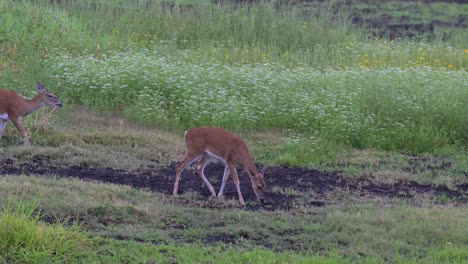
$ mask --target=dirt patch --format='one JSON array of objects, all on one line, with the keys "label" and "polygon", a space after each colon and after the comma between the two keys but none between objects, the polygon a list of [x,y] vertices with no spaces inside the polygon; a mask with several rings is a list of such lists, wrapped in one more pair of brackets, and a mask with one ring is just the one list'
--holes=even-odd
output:
[{"label": "dirt patch", "polygon": [[[240,172],[241,188],[244,198],[248,202],[247,209],[255,210],[261,208],[269,210],[281,209],[286,210],[297,206],[298,201],[305,206],[319,207],[325,206],[330,202],[326,200],[327,194],[340,190],[344,190],[365,198],[380,197],[413,199],[420,195],[431,197],[436,201],[463,204],[468,204],[467,183],[458,185],[456,189],[451,189],[446,186],[433,186],[411,181],[399,181],[392,184],[373,183],[371,179],[362,178],[354,179],[344,178],[339,172],[326,173],[321,171],[301,168],[277,167],[266,167],[265,172],[265,178],[269,191],[266,205],[262,205],[258,202],[245,173]],[[79,166],[73,165],[69,166],[65,165],[55,166],[50,164],[45,156],[36,155],[29,163],[19,163],[11,159],[0,160],[0,175],[17,175],[21,174],[32,175],[50,175],[116,184],[128,185],[140,189],[171,195],[174,181],[175,169],[175,164],[159,169],[144,169],[129,171],[105,167],[94,167],[86,164]],[[210,196],[210,192],[203,184],[202,180],[190,169],[186,169],[182,174],[179,189],[179,193],[194,191],[204,196]],[[205,172],[215,189],[219,189],[221,179],[224,169],[223,165],[215,163],[206,167]],[[229,198],[237,199],[237,192],[232,181],[228,181],[224,195]]]}]

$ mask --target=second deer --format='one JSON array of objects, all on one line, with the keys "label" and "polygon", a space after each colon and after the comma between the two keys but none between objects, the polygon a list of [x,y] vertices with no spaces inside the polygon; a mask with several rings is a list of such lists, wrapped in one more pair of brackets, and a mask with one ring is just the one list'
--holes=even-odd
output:
[{"label": "second deer", "polygon": [[179,163],[176,170],[176,177],[174,185],[173,195],[177,195],[180,177],[181,173],[187,166],[196,161],[199,161],[195,167],[195,171],[205,183],[213,196],[216,196],[215,190],[204,174],[204,167],[213,159],[219,160],[225,164],[224,174],[221,187],[217,197],[221,198],[227,181],[231,174],[237,190],[240,204],[245,205],[245,202],[241,193],[239,180],[236,168],[236,165],[241,166],[249,175],[253,190],[260,201],[264,200],[266,187],[263,176],[263,172],[258,171],[243,140],[239,137],[221,128],[211,127],[198,127],[193,128],[186,132],[185,136],[186,148],[186,155],[182,162]]}]

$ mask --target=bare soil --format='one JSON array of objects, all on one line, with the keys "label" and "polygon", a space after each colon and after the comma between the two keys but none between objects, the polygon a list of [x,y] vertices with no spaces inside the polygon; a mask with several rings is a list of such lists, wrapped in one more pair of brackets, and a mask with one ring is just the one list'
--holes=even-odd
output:
[{"label": "bare soil", "polygon": [[[258,202],[245,173],[240,170],[241,188],[244,198],[248,203],[246,209],[254,210],[259,209],[275,210],[279,209],[287,210],[293,207],[297,197],[302,197],[301,201],[304,206],[320,207],[328,205],[331,201],[327,197],[337,191],[345,191],[358,197],[369,198],[373,197],[415,199],[422,196],[440,202],[464,205],[468,204],[468,183],[457,185],[454,190],[443,185],[433,186],[411,181],[398,181],[392,184],[376,183],[367,178],[346,178],[339,172],[326,173],[321,171],[302,168],[274,167],[266,167],[265,172],[265,180],[269,189],[267,203],[263,205]],[[126,185],[159,193],[171,195],[175,176],[175,163],[165,168],[142,169],[130,171],[104,167],[96,167],[85,164],[79,166],[63,164],[56,166],[51,164],[49,156],[35,155],[31,161],[19,163],[12,159],[0,160],[0,175],[16,175],[23,174],[77,178],[83,180]],[[179,189],[180,194],[189,191],[194,191],[207,197],[211,194],[199,177],[190,169],[186,169],[182,174]],[[224,169],[222,164],[212,163],[206,167],[205,173],[217,191]],[[229,181],[225,190],[225,197],[237,199],[237,194],[233,182]]]}]

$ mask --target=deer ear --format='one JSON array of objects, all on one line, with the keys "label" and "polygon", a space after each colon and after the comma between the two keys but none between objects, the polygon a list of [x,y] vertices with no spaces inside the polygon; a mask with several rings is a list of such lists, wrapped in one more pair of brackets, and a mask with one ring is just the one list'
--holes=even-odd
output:
[{"label": "deer ear", "polygon": [[43,85],[39,82],[36,83],[36,88],[38,92],[43,93],[45,92],[45,89]]}]

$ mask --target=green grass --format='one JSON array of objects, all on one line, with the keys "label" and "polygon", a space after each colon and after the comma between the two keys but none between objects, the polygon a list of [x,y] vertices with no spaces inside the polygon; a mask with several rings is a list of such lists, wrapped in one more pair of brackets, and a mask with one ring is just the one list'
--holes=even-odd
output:
[{"label": "green grass", "polygon": [[[15,176],[6,175],[0,178],[0,201],[19,193],[27,201],[41,196],[36,207],[47,219],[76,220],[81,226],[80,230],[92,238],[92,249],[76,258],[76,262],[131,262],[142,263],[154,261],[201,262],[218,259],[233,262],[278,262],[283,263],[316,261],[320,263],[385,262],[439,263],[444,262],[462,263],[467,260],[465,227],[468,212],[464,206],[454,206],[448,197],[441,196],[427,197],[423,196],[412,199],[363,198],[349,190],[336,190],[326,195],[298,191],[294,187],[271,189],[272,194],[283,194],[290,199],[291,208],[287,211],[247,211],[239,208],[236,199],[220,201],[206,198],[195,192],[188,192],[176,198],[162,194],[138,190],[125,186],[89,182],[55,177]],[[58,166],[71,164],[130,169],[149,169],[153,166],[166,166],[183,155],[183,137],[164,130],[132,124],[126,120],[120,129],[121,116],[115,115],[100,116],[78,109],[62,112],[59,118],[68,121],[48,131],[41,145],[34,142],[32,147],[5,144],[0,153],[1,160],[10,158],[18,165],[42,157],[49,165]],[[338,170],[347,178],[364,177],[377,184],[391,184],[395,182],[412,180],[429,184],[442,184],[452,187],[465,181],[466,155],[440,157],[436,156],[412,156],[399,153],[367,150],[334,154],[339,158],[335,163],[319,165],[321,169]],[[305,151],[294,149],[272,151],[271,147],[276,146],[281,150],[282,134],[261,132],[243,134],[258,161],[273,165],[282,163],[274,157]],[[309,204],[317,198],[326,202],[326,207],[316,207]],[[10,139],[10,132],[18,133],[10,126],[5,139]],[[447,169],[436,169],[444,163],[452,164]],[[299,164],[293,160],[290,165]]]},{"label": "green grass", "polygon": [[[95,6],[88,2],[66,2],[56,5],[47,5],[40,1],[32,3],[2,2],[1,6],[10,11],[2,14],[1,31],[5,39],[1,65],[13,62],[1,72],[3,87],[16,89],[27,96],[32,96],[31,79],[44,79],[65,103],[78,103],[102,111],[122,110],[131,119],[164,127],[186,128],[201,125],[222,126],[235,131],[281,130],[308,145],[318,146],[316,151],[301,159],[324,160],[345,148],[371,148],[419,153],[436,153],[448,146],[460,149],[466,148],[467,122],[465,117],[467,94],[465,90],[467,58],[466,49],[453,47],[443,42],[365,40],[361,31],[350,26],[345,11],[332,19],[333,11],[324,7],[320,16],[311,16],[304,20],[297,7],[276,8],[273,4],[264,2],[257,6],[209,5],[203,4],[191,6],[180,5],[170,8],[156,1],[149,2],[150,7],[120,3],[97,2]],[[285,156],[285,164],[292,158]],[[328,150],[326,146],[337,146]]]},{"label": "green grass", "polygon": [[[240,255],[236,248],[222,245],[206,246],[199,244],[172,244],[154,245],[150,243],[139,243],[131,240],[127,241],[120,241],[112,239],[105,239],[96,235],[92,240],[89,235],[82,232],[76,223],[69,227],[64,223],[56,223],[49,225],[40,220],[42,216],[36,213],[37,204],[41,200],[27,202],[22,199],[15,201],[10,198],[7,205],[0,204],[1,211],[0,216],[0,263],[88,263],[92,262],[107,263],[126,262],[139,263],[176,261],[180,263],[186,263],[216,261],[228,261],[232,263],[260,262],[267,263],[281,263],[293,261],[298,262],[304,262],[311,259],[325,260],[324,257],[293,253],[276,253],[262,248],[245,250]],[[90,210],[91,214],[97,210]],[[63,212],[57,215],[64,216]],[[79,197],[81,202],[83,197]]]},{"label": "green grass", "polygon": [[215,263],[213,262],[225,263],[310,263],[310,261],[317,263],[343,263],[343,258],[337,255],[327,256],[320,256],[312,253],[308,254],[297,254],[292,252],[278,253],[265,249],[239,250],[230,246],[225,246],[221,245],[209,246],[194,244],[155,245],[148,243],[140,243],[132,241],[100,240],[97,250],[84,258],[80,259],[83,263],[95,262],[104,263],[125,263],[129,262],[134,263]]},{"label": "green grass", "polygon": [[75,222],[70,228],[63,223],[56,223],[52,225],[48,225],[40,221],[41,215],[36,213],[37,199],[30,202],[24,200],[14,201],[11,196],[8,200],[8,204],[1,204],[3,209],[0,215],[0,262],[13,263],[42,263],[47,262],[52,263],[65,262],[69,262],[83,255],[82,251],[88,249],[90,242],[86,236],[79,231],[79,227]]},{"label": "green grass", "polygon": [[[325,45],[331,42],[341,42],[349,38],[351,34],[346,34],[351,27],[347,22],[345,17],[335,17],[333,23],[330,23],[331,9],[324,8],[316,11],[304,20],[300,7],[286,6],[278,8],[272,3],[263,0],[257,5],[237,5],[228,3],[220,4],[207,4],[207,1],[198,1],[188,5],[179,2],[172,6],[164,3],[168,2],[155,0],[142,3],[97,1],[93,3],[89,2],[64,2],[55,6],[80,18],[82,22],[94,35],[107,35],[112,39],[138,44],[141,40],[171,41],[180,48],[187,48],[198,46],[203,46],[209,43],[214,46],[226,47],[230,46],[249,47],[255,46],[281,50],[304,49],[310,45],[319,44]],[[310,26],[308,30],[304,30],[305,23]],[[104,37],[102,44],[107,44]]]},{"label": "green grass", "polygon": [[[393,262],[438,263],[443,262],[462,263],[467,260],[466,246],[468,242],[465,229],[468,212],[465,207],[442,206],[426,201],[416,208],[404,200],[369,200],[358,203],[352,202],[356,197],[350,193],[339,198],[339,202],[326,208],[302,207],[293,208],[289,211],[245,211],[234,206],[229,209],[215,210],[200,206],[204,199],[189,193],[177,199],[162,195],[135,190],[129,187],[92,183],[63,179],[49,179],[27,176],[7,176],[0,179],[0,197],[11,196],[14,190],[19,190],[27,196],[41,196],[37,206],[43,213],[62,219],[68,217],[79,218],[82,230],[99,237],[93,240],[93,248],[78,258],[83,261],[124,261],[145,262],[158,259],[171,259],[181,262],[202,261],[222,259],[238,262],[306,262],[312,259],[321,262],[336,263],[361,261],[376,262],[388,261]],[[229,239],[230,243],[217,242],[211,243],[206,242],[224,235]],[[140,241],[116,241],[112,239],[118,237]]]},{"label": "green grass", "polygon": [[[215,5],[205,1],[59,1],[40,0],[27,2],[0,0],[0,83],[3,88],[14,89],[27,97],[33,97],[33,81],[40,80],[60,97],[66,108],[50,114],[48,109],[22,120],[31,136],[33,147],[21,146],[22,138],[10,123],[1,141],[0,156],[2,160],[11,159],[17,164],[40,158],[54,166],[75,165],[106,166],[128,170],[166,166],[183,156],[183,129],[198,125],[216,125],[231,129],[244,137],[259,162],[270,165],[306,166],[340,173],[346,178],[365,178],[374,183],[390,185],[401,180],[451,187],[466,182],[467,160],[467,66],[466,30],[436,28],[435,35],[395,40],[371,38],[368,30],[354,27],[348,20],[350,13],[330,6],[278,6],[266,1],[254,6],[225,4]],[[464,263],[468,261],[466,231],[468,215],[465,205],[455,207],[447,196],[418,197],[410,201],[402,199],[364,198],[349,190],[337,190],[320,199],[327,200],[326,207],[315,207],[308,204],[317,194],[300,192],[293,187],[271,190],[292,199],[290,211],[247,211],[239,209],[235,200],[216,201],[190,191],[177,198],[119,186],[60,179],[51,175],[47,179],[28,176],[4,176],[0,178],[0,195],[2,202],[19,193],[28,200],[41,197],[34,206],[1,204],[0,227],[0,262],[152,263],[228,262],[233,263],[384,263]],[[431,17],[441,21],[454,21],[465,9],[453,3],[412,3],[389,1],[381,5],[351,6],[350,10],[376,8],[369,16],[387,13],[395,20],[410,14],[412,22],[427,22]],[[8,233],[17,243],[4,239],[6,231],[17,225],[22,231]],[[81,227],[61,223],[68,218],[78,220]],[[57,233],[74,238],[58,244]],[[41,223],[41,215],[58,222],[50,224]],[[224,234],[229,242],[212,242]],[[95,113],[87,112],[75,104],[91,108]],[[32,236],[38,229],[45,236]],[[408,12],[412,6],[419,6],[416,12]]]}]

